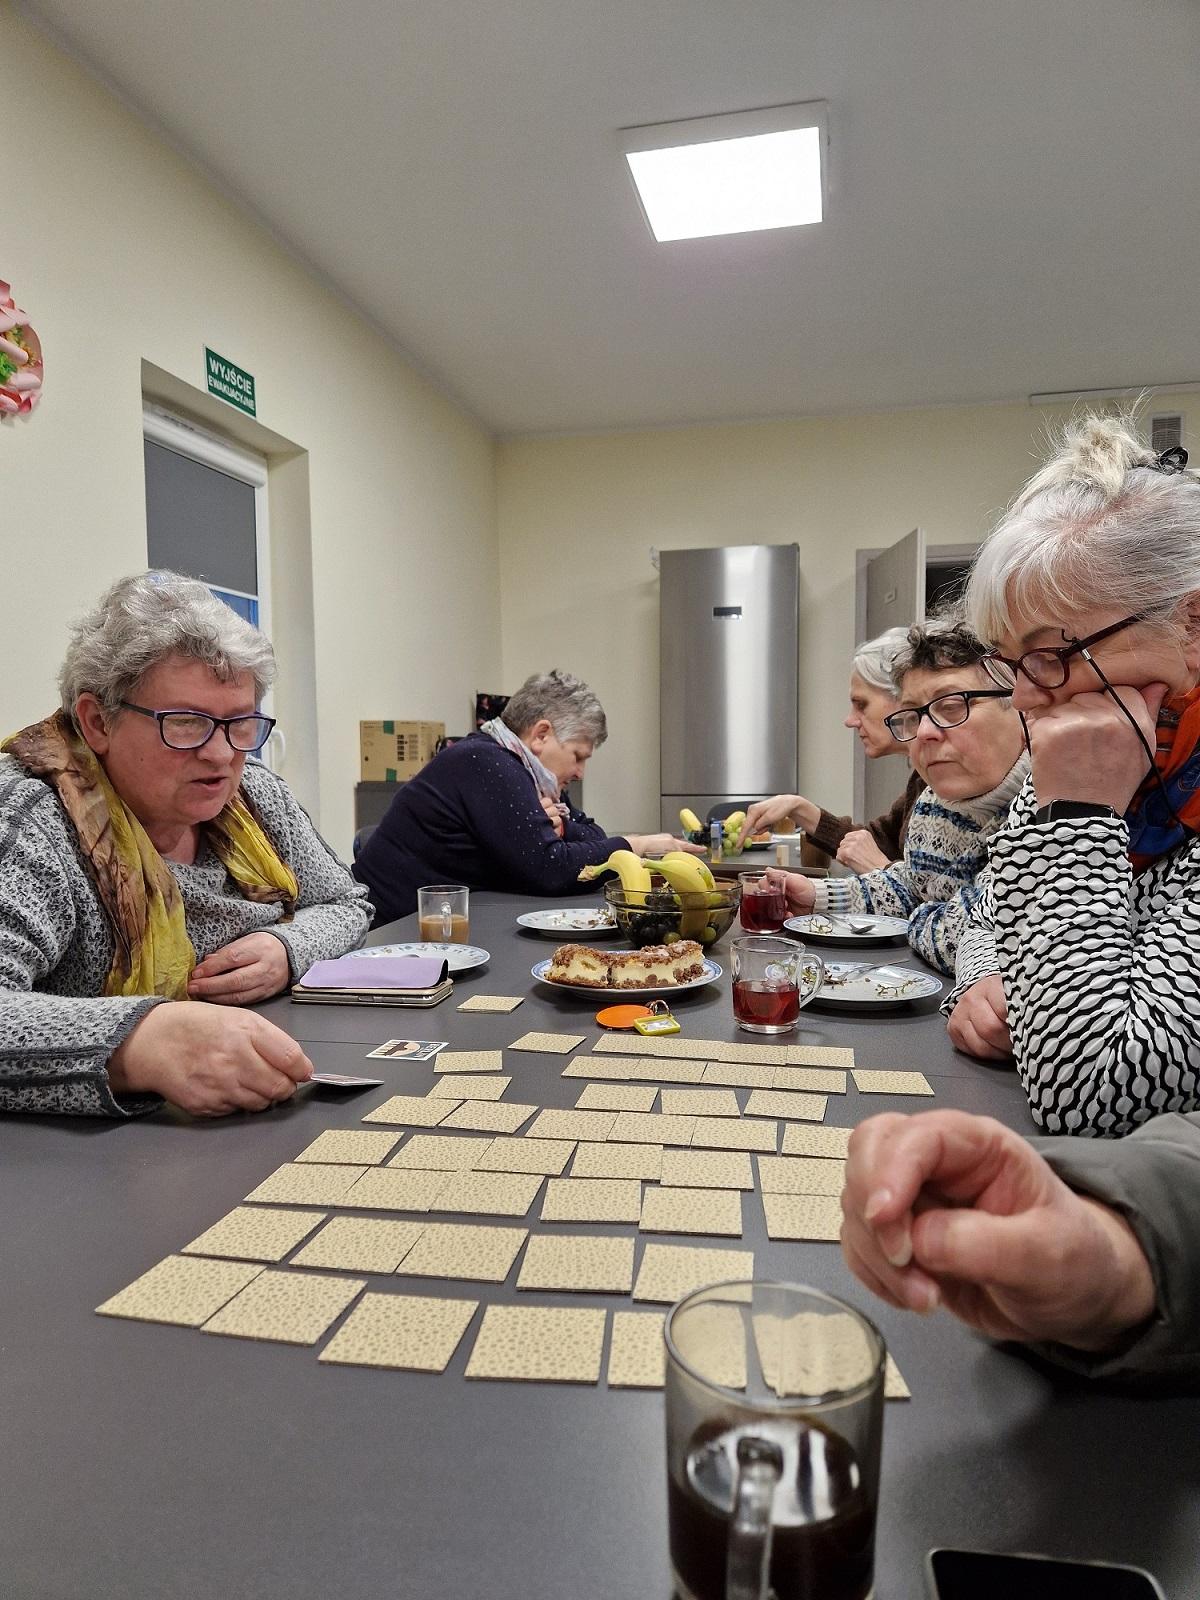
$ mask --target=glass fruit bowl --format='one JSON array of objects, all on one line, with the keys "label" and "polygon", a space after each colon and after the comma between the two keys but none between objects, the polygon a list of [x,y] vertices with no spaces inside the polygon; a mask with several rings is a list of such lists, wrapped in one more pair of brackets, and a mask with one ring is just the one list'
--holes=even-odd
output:
[{"label": "glass fruit bowl", "polygon": [[677,942],[682,939],[693,940],[706,948],[716,944],[725,934],[735,920],[741,899],[741,883],[722,884],[710,891],[675,891],[653,874],[651,891],[626,891],[618,881],[606,883],[604,893],[622,935],[636,948]]}]

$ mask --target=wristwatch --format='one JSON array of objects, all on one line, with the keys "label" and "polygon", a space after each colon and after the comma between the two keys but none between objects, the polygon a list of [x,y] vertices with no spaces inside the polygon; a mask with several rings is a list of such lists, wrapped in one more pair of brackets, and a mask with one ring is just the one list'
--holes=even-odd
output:
[{"label": "wristwatch", "polygon": [[1060,820],[1100,817],[1117,820],[1118,813],[1112,806],[1102,803],[1061,799],[1048,803],[1038,808],[1034,817],[1035,823],[1045,823]]}]

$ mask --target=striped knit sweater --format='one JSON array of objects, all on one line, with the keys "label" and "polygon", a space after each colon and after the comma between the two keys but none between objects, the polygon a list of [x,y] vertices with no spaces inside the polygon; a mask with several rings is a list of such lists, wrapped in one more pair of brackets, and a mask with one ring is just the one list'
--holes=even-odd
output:
[{"label": "striped knit sweater", "polygon": [[1012,806],[1007,824],[995,839],[975,909],[963,934],[957,958],[957,984],[942,1009],[949,1012],[971,984],[992,973],[1002,975],[1015,1062],[1037,1126],[1048,1133],[1119,1137],[1158,1115],[1200,1109],[1200,839],[1193,837],[1136,875],[1130,867],[1126,821],[1099,817],[1036,822],[1037,798],[1031,779]]},{"label": "striped knit sweater", "polygon": [[942,801],[927,787],[916,801],[909,823],[902,860],[858,877],[817,880],[814,912],[851,913],[864,912],[908,918],[908,942],[918,955],[945,974],[954,975],[957,945],[980,892],[975,879],[986,864],[989,840],[999,830],[1030,769],[1027,756],[1023,754],[999,786],[984,795],[964,801]]}]

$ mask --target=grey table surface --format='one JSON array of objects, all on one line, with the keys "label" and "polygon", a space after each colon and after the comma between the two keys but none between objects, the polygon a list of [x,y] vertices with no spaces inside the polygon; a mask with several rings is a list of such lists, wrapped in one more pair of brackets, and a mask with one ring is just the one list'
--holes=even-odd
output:
[{"label": "grey table surface", "polygon": [[[0,1593],[16,1600],[157,1600],[234,1595],[266,1600],[384,1600],[385,1596],[667,1600],[662,1393],[463,1379],[479,1314],[443,1377],[319,1365],[314,1351],[95,1316],[93,1307],[210,1225],[325,1128],[351,1128],[389,1093],[430,1087],[430,1066],[362,1059],[369,1048],[394,1034],[446,1039],[455,1047],[498,1047],[531,1028],[571,1029],[595,1040],[594,1004],[534,985],[528,969],[553,946],[516,929],[514,915],[538,902],[473,894],[471,938],[493,952],[489,967],[457,980],[454,998],[431,1011],[305,1007],[275,1000],[262,1011],[301,1039],[317,1067],[383,1076],[387,1085],[348,1097],[309,1088],[272,1113],[200,1124],[167,1110],[129,1124],[42,1118],[0,1118],[0,1191],[4,1194],[0,1486]],[[1156,1573],[1172,1600],[1195,1595],[1200,1514],[1200,1402],[1105,1395],[978,1340],[944,1314],[922,1321],[872,1301],[848,1274],[836,1245],[769,1243],[757,1195],[745,1203],[746,1239],[759,1275],[803,1281],[845,1296],[877,1318],[914,1395],[887,1406],[876,1584],[877,1600],[922,1600],[924,1552],[942,1544],[1136,1562]],[[1017,1079],[954,1054],[932,1001],[912,1013],[863,1018],[806,1010],[794,1041],[854,1045],[859,1066],[922,1068],[937,1088],[933,1102],[849,1094],[831,1099],[827,1121],[850,1124],[884,1108],[963,1107],[1032,1131]],[[511,1053],[508,1098],[571,1106],[583,1083],[562,1077],[563,1057]],[[675,1003],[685,1032],[734,1040],[727,976]],[[460,1014],[454,1006],[471,992],[525,994],[512,1015]],[[515,1270],[506,1286],[443,1284],[436,1292],[511,1303]],[[629,1305],[622,1297],[537,1296],[538,1303]],[[374,934],[373,942],[416,936],[411,919]]]}]

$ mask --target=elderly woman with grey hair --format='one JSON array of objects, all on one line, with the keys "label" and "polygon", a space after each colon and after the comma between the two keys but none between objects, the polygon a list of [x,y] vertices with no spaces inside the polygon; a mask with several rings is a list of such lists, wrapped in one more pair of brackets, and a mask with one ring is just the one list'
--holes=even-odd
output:
[{"label": "elderly woman with grey hair", "polygon": [[1118,1136],[1162,1113],[1200,1109],[1200,484],[1178,446],[1158,457],[1119,419],[1090,417],[1068,430],[1061,449],[1029,483],[978,554],[966,592],[966,610],[979,635],[996,646],[982,663],[1024,718],[1033,772],[992,845],[981,894],[958,949],[956,988],[949,1002],[951,1037],[964,1051],[987,1058],[1013,1055],[1036,1121],[1046,1132]]},{"label": "elderly woman with grey hair", "polygon": [[279,992],[318,959],[340,955],[361,942],[369,926],[366,896],[326,846],[283,781],[249,756],[263,748],[274,723],[258,709],[275,671],[268,640],[193,579],[162,571],[119,580],[75,628],[60,677],[61,709],[4,741],[0,755],[0,1110],[120,1116],[152,1109],[165,1099],[198,1116],[261,1109],[291,1096],[313,1069],[297,1043],[261,1016],[237,1008]]},{"label": "elderly woman with grey hair", "polygon": [[[925,783],[914,770],[905,789],[886,813],[860,827],[848,816],[837,816],[801,795],[778,795],[749,807],[741,839],[788,821],[802,828],[811,842],[857,872],[872,871],[902,857],[911,813]],[[855,731],[868,759],[903,753],[883,720],[899,706],[894,673],[896,659],[905,647],[909,630],[897,627],[859,645],[852,659],[850,679],[850,709],[842,725]]]},{"label": "elderly woman with grey hair", "polygon": [[578,874],[583,867],[600,863],[621,848],[645,857],[692,847],[666,834],[612,836],[561,798],[566,785],[581,776],[587,761],[607,736],[606,716],[596,695],[578,678],[560,671],[532,675],[508,701],[502,715],[446,749],[402,787],[354,865],[354,873],[368,888],[381,923],[413,912],[421,885],[450,882],[523,894],[579,894]]}]

